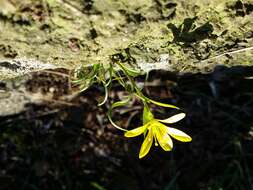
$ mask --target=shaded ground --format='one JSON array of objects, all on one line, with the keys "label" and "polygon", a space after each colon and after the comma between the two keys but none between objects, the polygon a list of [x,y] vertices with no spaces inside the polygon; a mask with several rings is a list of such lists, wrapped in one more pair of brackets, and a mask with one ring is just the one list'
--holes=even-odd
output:
[{"label": "shaded ground", "polygon": [[[43,72],[35,74],[33,78],[26,83],[27,90],[35,93],[40,91],[47,97],[51,97],[50,101],[37,105],[28,105],[24,113],[7,117],[0,118],[0,166],[0,181],[1,189],[92,189],[148,189],[152,190],[169,189],[210,189],[214,190],[221,189],[248,190],[252,189],[252,175],[253,167],[251,162],[253,153],[252,135],[253,115],[253,98],[252,81],[253,67],[217,67],[213,73],[207,74],[186,74],[181,76],[166,72],[151,72],[150,81],[146,83],[145,92],[153,98],[160,97],[161,101],[174,103],[182,108],[187,114],[187,118],[176,126],[192,136],[194,140],[189,144],[176,143],[174,151],[170,153],[163,152],[160,148],[153,148],[150,154],[142,160],[138,160],[137,155],[143,138],[125,139],[120,131],[113,128],[109,123],[105,115],[107,105],[99,108],[96,106],[103,93],[102,89],[93,87],[86,92],[75,97],[70,101],[61,101],[61,97],[70,94],[71,90],[67,88],[68,80],[64,77]],[[119,119],[121,126],[131,128],[141,124],[137,116],[141,113],[139,101],[134,101],[129,109],[121,110],[115,120]],[[122,96],[121,89],[115,85],[114,90],[110,95],[115,100]],[[154,108],[158,117],[165,117],[172,114],[171,110],[158,110]],[[130,114],[132,119],[128,120]]]}]

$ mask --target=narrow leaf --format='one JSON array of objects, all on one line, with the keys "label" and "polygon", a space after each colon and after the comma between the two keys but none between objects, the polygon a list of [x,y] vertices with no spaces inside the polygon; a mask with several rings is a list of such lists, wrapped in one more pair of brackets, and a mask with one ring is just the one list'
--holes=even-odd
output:
[{"label": "narrow leaf", "polygon": [[108,90],[108,88],[105,83],[103,83],[105,91],[105,94],[104,99],[100,104],[99,102],[98,106],[101,106],[106,103],[106,102],[108,98],[108,93],[109,95]]},{"label": "narrow leaf", "polygon": [[114,108],[124,106],[130,101],[131,97],[129,96],[127,99],[113,103],[109,110],[108,111],[108,118],[111,124],[116,128],[123,131],[129,131],[127,130],[122,128],[115,123],[112,119],[112,112]]},{"label": "narrow leaf", "polygon": [[148,101],[156,105],[163,107],[172,108],[177,109],[181,109],[173,105],[159,102],[155,101],[151,99],[147,98]]},{"label": "narrow leaf", "polygon": [[121,63],[119,63],[117,64],[121,66],[119,67],[123,68],[121,69],[126,72],[126,74],[130,75],[128,76],[136,77],[142,74],[142,72],[137,70],[132,69],[125,66]]}]

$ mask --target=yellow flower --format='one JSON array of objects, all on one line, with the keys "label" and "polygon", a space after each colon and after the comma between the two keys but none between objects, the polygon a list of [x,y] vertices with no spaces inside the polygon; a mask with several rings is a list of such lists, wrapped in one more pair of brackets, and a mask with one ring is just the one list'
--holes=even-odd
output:
[{"label": "yellow flower", "polygon": [[142,158],[147,155],[154,141],[156,146],[160,145],[165,151],[171,151],[173,147],[173,143],[171,137],[180,141],[185,142],[189,142],[192,140],[190,136],[179,130],[174,128],[168,127],[162,123],[164,123],[171,124],[179,121],[185,117],[185,113],[180,113],[168,118],[163,120],[155,119],[152,114],[149,110],[144,108],[144,112],[143,117],[144,125],[142,126],[126,132],[124,137],[135,137],[142,134],[145,134],[145,138],[140,150],[139,157],[140,158]]}]

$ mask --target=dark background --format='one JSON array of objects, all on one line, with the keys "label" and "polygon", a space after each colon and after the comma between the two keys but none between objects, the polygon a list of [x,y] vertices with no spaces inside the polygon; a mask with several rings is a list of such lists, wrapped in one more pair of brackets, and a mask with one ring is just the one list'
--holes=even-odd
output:
[{"label": "dark background", "polygon": [[[175,146],[173,152],[165,152],[159,147],[152,147],[150,153],[140,161],[137,156],[144,137],[128,139],[124,137],[122,132],[112,127],[108,121],[105,113],[112,102],[118,100],[123,94],[122,89],[118,85],[114,84],[107,104],[101,107],[96,106],[103,96],[103,89],[96,85],[68,102],[56,101],[60,96],[67,95],[74,89],[68,88],[68,81],[64,77],[43,72],[33,74],[33,78],[25,84],[28,91],[47,93],[53,85],[57,90],[53,93],[55,101],[43,103],[39,105],[27,105],[26,111],[21,114],[0,118],[0,189],[17,189],[21,190],[50,189],[62,189],[75,190],[79,189],[116,190],[132,189],[165,190],[195,190],[200,189],[209,190],[249,190],[253,188],[252,184],[253,130],[253,67],[237,67],[227,68],[219,65],[211,74],[189,74],[179,75],[162,71],[151,72],[150,77],[143,90],[151,98],[164,102],[175,104],[187,113],[187,117],[175,126],[190,135],[194,140],[190,143],[182,143],[174,141]],[[142,111],[140,102],[136,99],[129,106],[120,110],[114,114],[114,118],[121,126],[130,129],[141,125],[140,117]],[[158,118],[167,117],[177,112],[171,109],[152,107]],[[142,76],[136,81],[143,82]]]}]

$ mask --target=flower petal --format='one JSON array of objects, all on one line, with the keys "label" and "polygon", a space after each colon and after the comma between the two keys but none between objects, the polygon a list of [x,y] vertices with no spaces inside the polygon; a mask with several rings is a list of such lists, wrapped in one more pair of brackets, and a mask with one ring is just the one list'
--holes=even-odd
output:
[{"label": "flower petal", "polygon": [[161,122],[169,124],[178,122],[179,121],[183,119],[186,115],[185,113],[181,113],[177,114],[173,116],[163,120],[158,120]]},{"label": "flower petal", "polygon": [[147,125],[143,125],[143,126],[136,128],[132,130],[130,130],[126,132],[125,132],[124,136],[127,137],[135,137],[143,133],[144,133],[144,132],[147,127]]},{"label": "flower petal", "polygon": [[147,136],[145,138],[140,150],[139,157],[140,159],[144,157],[149,151],[152,145],[153,141],[153,133],[151,128],[148,132]]},{"label": "flower petal", "polygon": [[165,125],[161,124],[160,124],[156,126],[154,126],[154,131],[156,132],[154,132],[158,141],[158,142],[163,149],[163,150],[167,151],[171,151],[173,147],[173,143],[171,138],[170,137],[167,133],[167,127]]},{"label": "flower petal", "polygon": [[174,138],[180,141],[185,142],[190,142],[192,139],[190,136],[183,132],[177,129],[173,128],[167,127],[167,133]]}]

